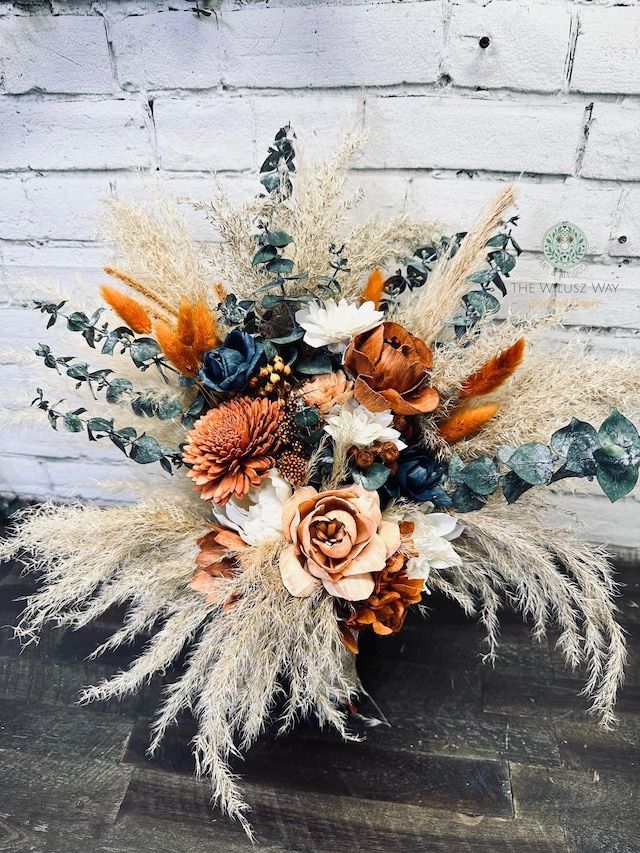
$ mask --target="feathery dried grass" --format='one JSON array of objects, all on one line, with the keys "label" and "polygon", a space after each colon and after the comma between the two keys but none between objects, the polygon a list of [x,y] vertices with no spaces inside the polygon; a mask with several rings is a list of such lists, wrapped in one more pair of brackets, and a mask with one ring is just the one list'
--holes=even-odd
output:
[{"label": "feathery dried grass", "polygon": [[476,435],[456,446],[456,450],[464,458],[474,455],[493,454],[501,444],[517,445],[530,441],[548,442],[552,433],[569,422],[574,417],[590,422],[597,427],[616,407],[632,420],[640,418],[640,358],[621,355],[612,358],[604,358],[588,351],[585,343],[576,341],[557,346],[550,350],[541,346],[530,347],[521,366],[507,385],[498,393],[499,410],[495,417]]},{"label": "feathery dried grass", "polygon": [[151,751],[157,748],[165,732],[183,709],[191,709],[200,724],[194,744],[198,773],[211,776],[215,801],[251,835],[246,815],[247,808],[237,779],[229,768],[229,759],[251,745],[263,730],[277,698],[287,686],[287,697],[280,728],[287,731],[298,719],[315,713],[321,725],[331,724],[348,739],[343,708],[354,697],[357,687],[353,670],[345,666],[345,658],[332,599],[321,594],[305,599],[292,597],[282,585],[277,561],[283,542],[272,542],[240,553],[241,574],[220,581],[223,600],[235,599],[231,608],[205,606],[204,598],[187,587],[194,570],[196,540],[207,527],[201,512],[155,498],[133,506],[103,510],[79,505],[56,507],[51,504],[24,512],[13,538],[0,543],[0,559],[8,559],[23,550],[31,554],[29,569],[41,573],[44,586],[29,599],[15,634],[25,643],[37,641],[38,633],[48,621],[77,628],[96,618],[114,604],[130,603],[124,625],[92,653],[93,658],[155,628],[149,644],[128,669],[84,691],[80,701],[104,700],[133,693],[157,674],[163,674],[187,645],[192,647],[183,673],[168,689],[152,732]]},{"label": "feathery dried grass", "polygon": [[487,632],[488,658],[494,659],[498,643],[498,611],[505,601],[532,623],[534,638],[542,639],[551,625],[557,625],[561,631],[557,644],[569,666],[587,665],[587,681],[583,693],[591,698],[591,709],[606,727],[615,722],[614,707],[617,690],[623,680],[626,654],[624,635],[616,620],[614,599],[616,588],[605,550],[581,540],[571,532],[547,527],[533,503],[521,499],[517,507],[493,502],[482,510],[464,515],[465,532],[456,542],[456,549],[463,559],[463,566],[433,571],[429,583],[462,606],[469,616],[479,614]]},{"label": "feathery dried grass", "polygon": [[452,317],[458,309],[461,298],[472,287],[466,279],[470,274],[481,269],[485,262],[487,253],[486,242],[495,232],[504,218],[505,213],[513,203],[515,196],[513,186],[508,186],[499,194],[490,207],[473,228],[463,239],[453,258],[447,253],[438,261],[429,277],[428,284],[419,291],[419,296],[401,312],[399,322],[403,323],[410,331],[430,344],[436,340],[446,319]]},{"label": "feathery dried grass", "polygon": [[153,210],[140,207],[134,204],[112,199],[107,204],[107,211],[103,223],[103,234],[114,243],[117,260],[116,266],[134,279],[138,280],[176,310],[181,300],[207,299],[211,293],[211,278],[209,269],[198,246],[191,238],[189,232],[173,204],[159,196]]}]

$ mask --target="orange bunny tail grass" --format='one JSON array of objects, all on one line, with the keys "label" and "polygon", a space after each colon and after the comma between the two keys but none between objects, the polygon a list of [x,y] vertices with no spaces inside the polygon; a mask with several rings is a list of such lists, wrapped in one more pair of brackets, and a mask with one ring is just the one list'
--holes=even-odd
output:
[{"label": "orange bunny tail grass", "polygon": [[213,286],[214,293],[220,302],[223,302],[226,297],[228,293],[226,289],[222,283],[215,283]]},{"label": "orange bunny tail grass", "polygon": [[438,428],[440,436],[450,444],[454,444],[475,433],[494,417],[499,407],[495,404],[487,404],[472,408],[461,408],[454,410],[448,418],[440,424]]},{"label": "orange bunny tail grass", "polygon": [[152,322],[151,318],[142,304],[137,300],[127,295],[108,285],[102,285],[100,291],[103,299],[134,332],[138,334],[148,334],[152,328]]},{"label": "orange bunny tail grass", "polygon": [[171,328],[168,324],[161,320],[158,320],[155,325],[155,337],[164,354],[175,366],[182,374],[192,377],[197,375],[199,364],[199,360],[195,358],[192,348],[184,344],[180,339],[176,330]]},{"label": "orange bunny tail grass", "polygon": [[196,376],[205,353],[220,343],[215,319],[208,306],[202,301],[192,303],[185,300],[180,305],[176,329],[159,320],[155,327],[158,342],[167,358],[186,376]]},{"label": "orange bunny tail grass", "polygon": [[370,275],[362,296],[361,302],[363,303],[369,301],[373,302],[376,309],[378,308],[384,286],[384,281],[382,273],[379,269],[375,269]]},{"label": "orange bunny tail grass", "polygon": [[177,315],[177,311],[168,303],[162,299],[149,288],[129,275],[111,266],[105,266],[103,269],[106,274],[122,282],[155,304],[170,315]]},{"label": "orange bunny tail grass", "polygon": [[514,373],[522,361],[525,349],[525,338],[520,338],[516,343],[489,360],[476,372],[466,379],[461,388],[461,398],[467,398],[487,394],[497,389]]}]

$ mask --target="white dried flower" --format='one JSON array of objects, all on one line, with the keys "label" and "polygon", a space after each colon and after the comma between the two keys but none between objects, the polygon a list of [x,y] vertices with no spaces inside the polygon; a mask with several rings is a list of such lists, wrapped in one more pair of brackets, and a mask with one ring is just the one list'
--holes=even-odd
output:
[{"label": "white dried flower", "polygon": [[449,541],[459,536],[464,527],[453,516],[443,513],[434,513],[417,512],[409,519],[414,522],[415,526],[412,536],[418,556],[410,558],[407,562],[406,567],[407,576],[411,579],[420,578],[427,582],[431,568],[438,569],[462,565],[462,560]]},{"label": "white dried flower", "polygon": [[297,311],[295,315],[297,323],[305,330],[304,341],[311,346],[316,348],[326,346],[333,352],[342,352],[354,336],[378,326],[383,320],[383,312],[376,310],[374,303],[370,301],[357,305],[342,298],[337,303],[330,298],[321,303],[311,302]]},{"label": "white dried flower", "polygon": [[257,489],[252,489],[243,501],[232,498],[223,506],[214,505],[213,512],[215,519],[225,527],[235,530],[245,543],[252,546],[283,538],[282,517],[282,507],[294,492],[291,486],[273,469]]},{"label": "white dried flower", "polygon": [[401,432],[392,427],[393,415],[391,411],[373,413],[352,399],[347,404],[335,406],[325,420],[324,430],[332,437],[334,441],[358,447],[368,447],[376,441],[394,442],[400,451],[408,446],[400,439]]}]

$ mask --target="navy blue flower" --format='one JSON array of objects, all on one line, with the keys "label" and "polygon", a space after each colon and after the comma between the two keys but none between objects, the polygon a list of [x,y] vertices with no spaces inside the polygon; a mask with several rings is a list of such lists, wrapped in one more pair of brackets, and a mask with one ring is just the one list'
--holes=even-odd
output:
[{"label": "navy blue flower", "polygon": [[387,483],[385,487],[393,498],[402,497],[419,503],[430,502],[443,507],[450,506],[452,502],[450,497],[444,490],[442,485],[447,469],[445,464],[437,460],[423,448],[413,447],[401,452],[397,461],[398,465],[397,472]]},{"label": "navy blue flower", "polygon": [[203,357],[203,365],[199,373],[199,379],[206,388],[215,392],[239,391],[245,388],[249,380],[264,356],[264,346],[247,333],[241,330],[233,330],[226,337],[222,345],[205,353]]}]

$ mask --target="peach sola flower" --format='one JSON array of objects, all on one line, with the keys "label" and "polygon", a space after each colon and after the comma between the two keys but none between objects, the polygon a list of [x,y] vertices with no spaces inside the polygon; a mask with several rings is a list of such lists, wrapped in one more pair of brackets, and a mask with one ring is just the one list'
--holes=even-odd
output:
[{"label": "peach sola flower", "polygon": [[321,492],[310,486],[298,489],[283,507],[283,528],[285,537],[292,544],[281,554],[280,567],[283,584],[292,595],[299,597],[309,597],[322,585],[330,595],[352,601],[367,599],[374,590],[373,574],[384,569],[388,558],[399,549],[401,542],[400,529],[397,522],[382,520],[378,494],[367,490],[358,484],[339,489]]},{"label": "peach sola flower", "polygon": [[240,397],[212,409],[199,419],[187,436],[187,442],[183,455],[184,462],[191,468],[188,472],[202,498],[223,505],[233,496],[239,499],[244,498],[253,487],[259,486],[261,481],[275,465],[275,454],[279,446],[278,430],[282,416],[282,411],[278,403],[265,398],[257,399]]}]

